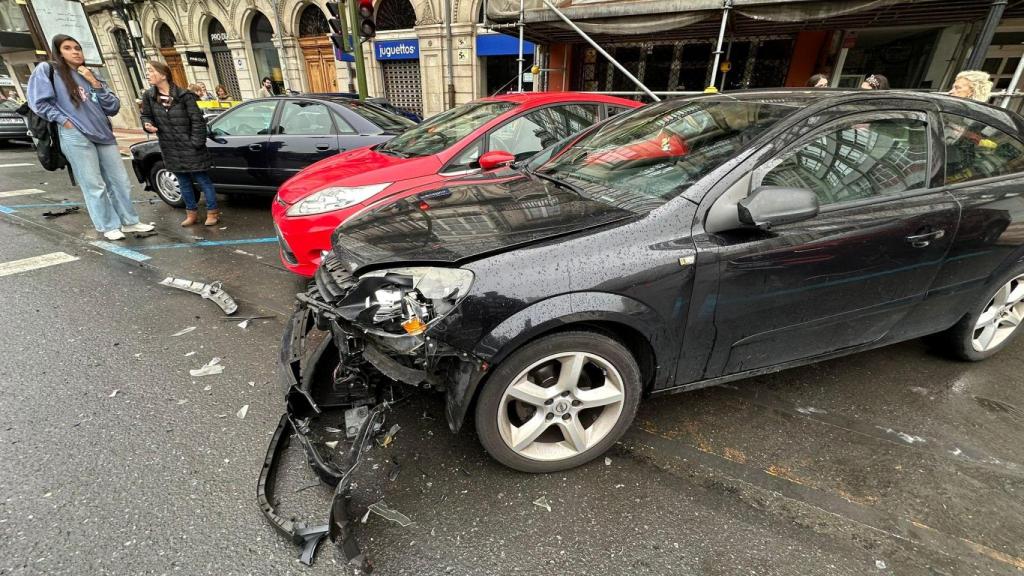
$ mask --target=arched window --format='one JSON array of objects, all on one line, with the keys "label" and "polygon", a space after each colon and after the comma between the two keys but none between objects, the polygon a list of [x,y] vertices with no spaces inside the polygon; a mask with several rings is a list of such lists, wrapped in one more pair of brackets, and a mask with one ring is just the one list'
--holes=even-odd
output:
[{"label": "arched window", "polygon": [[413,6],[409,0],[381,0],[377,6],[375,23],[378,31],[397,30],[411,29],[415,26],[416,20],[416,15]]},{"label": "arched window", "polygon": [[300,17],[299,28],[299,37],[312,37],[329,35],[331,32],[328,22],[321,9],[316,4],[309,4],[303,11]]},{"label": "arched window", "polygon": [[174,35],[170,28],[165,24],[161,22],[158,33],[160,48],[173,48],[176,40]]},{"label": "arched window", "polygon": [[250,40],[253,44],[262,43],[272,43],[273,39],[273,29],[269,20],[261,13],[257,13],[250,24]]}]

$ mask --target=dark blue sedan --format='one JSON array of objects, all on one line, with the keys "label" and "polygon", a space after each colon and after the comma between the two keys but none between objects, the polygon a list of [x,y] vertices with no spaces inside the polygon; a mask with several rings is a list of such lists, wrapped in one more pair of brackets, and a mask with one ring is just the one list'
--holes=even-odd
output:
[{"label": "dark blue sedan", "polygon": [[[283,182],[307,166],[339,152],[386,141],[415,124],[412,120],[373,104],[335,95],[305,95],[296,97],[275,97],[252,100],[239,105],[210,120],[207,144],[213,159],[209,173],[219,193],[239,193],[271,196]],[[158,141],[154,139],[131,146],[133,168],[137,178],[169,205],[180,207],[184,205],[175,175],[165,168]]]}]

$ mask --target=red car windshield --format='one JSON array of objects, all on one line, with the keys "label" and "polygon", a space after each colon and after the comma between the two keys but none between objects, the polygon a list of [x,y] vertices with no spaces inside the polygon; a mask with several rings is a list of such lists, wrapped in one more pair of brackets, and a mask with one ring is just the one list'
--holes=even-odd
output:
[{"label": "red car windshield", "polygon": [[478,102],[462,105],[433,117],[380,146],[377,151],[407,157],[433,155],[439,153],[460,141],[485,123],[514,108],[516,104],[509,102]]}]

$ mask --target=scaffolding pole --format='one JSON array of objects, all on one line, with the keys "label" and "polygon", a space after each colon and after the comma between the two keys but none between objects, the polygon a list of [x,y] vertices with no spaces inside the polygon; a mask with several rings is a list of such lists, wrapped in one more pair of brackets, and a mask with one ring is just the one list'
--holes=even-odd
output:
[{"label": "scaffolding pole", "polygon": [[518,56],[518,67],[517,90],[518,93],[523,93],[523,87],[524,61],[524,27],[525,5],[525,0],[520,0],[520,8],[518,25],[519,31]]},{"label": "scaffolding pole", "polygon": [[[581,29],[548,0],[543,0],[544,4],[551,10],[572,29],[577,33],[614,66],[636,85],[649,97],[656,102],[661,101],[660,98],[616,60]],[[520,54],[522,50],[522,40],[520,40]],[[519,32],[522,34],[522,27]],[[520,71],[520,80],[522,75]],[[727,0],[730,4],[731,0]]]},{"label": "scaffolding pole", "polygon": [[728,20],[729,12],[732,6],[732,0],[725,0],[723,6],[723,12],[722,17],[715,55],[713,68],[711,74],[711,79],[708,86],[712,88],[715,86],[720,60],[723,53],[724,36]]}]

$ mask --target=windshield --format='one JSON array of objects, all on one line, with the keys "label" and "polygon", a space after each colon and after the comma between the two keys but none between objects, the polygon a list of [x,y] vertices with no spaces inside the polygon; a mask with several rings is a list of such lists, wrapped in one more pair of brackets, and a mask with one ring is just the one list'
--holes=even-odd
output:
[{"label": "windshield", "polygon": [[0,111],[13,111],[17,110],[20,106],[20,104],[14,102],[9,100],[0,100]]},{"label": "windshield", "polygon": [[603,194],[613,190],[632,196],[639,195],[663,204],[732,157],[773,124],[797,109],[798,102],[729,101],[716,99],[700,99],[688,102],[670,101],[648,106],[600,125],[569,148],[535,170],[575,185],[583,191],[595,189]]},{"label": "windshield", "polygon": [[438,153],[460,141],[476,129],[496,117],[514,108],[516,104],[509,102],[477,102],[460,106],[431,118],[382,145],[378,150],[386,153],[390,152],[405,156],[424,156]]},{"label": "windshield", "polygon": [[417,124],[411,120],[371,103],[366,103],[354,100],[350,102],[344,102],[343,105],[347,107],[352,111],[379,127],[386,132],[401,132]]}]

